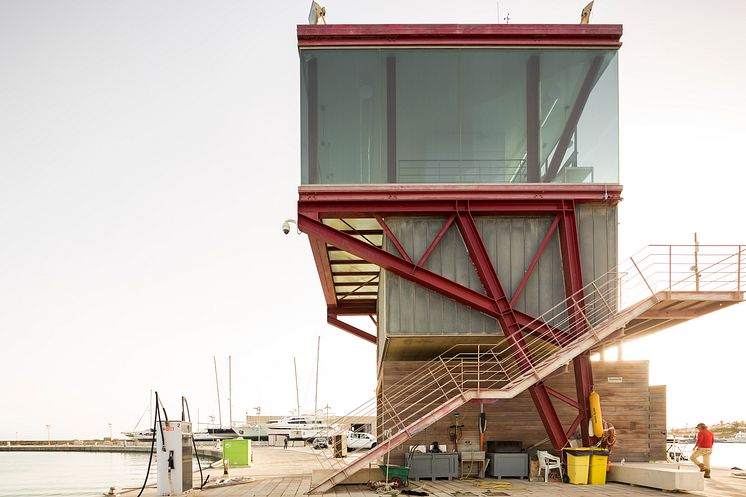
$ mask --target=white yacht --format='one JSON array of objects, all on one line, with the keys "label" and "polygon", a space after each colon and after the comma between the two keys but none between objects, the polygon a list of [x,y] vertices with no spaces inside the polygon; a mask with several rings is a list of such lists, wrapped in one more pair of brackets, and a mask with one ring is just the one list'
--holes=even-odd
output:
[{"label": "white yacht", "polygon": [[733,437],[729,438],[725,440],[725,442],[730,443],[746,443],[746,432],[739,432]]},{"label": "white yacht", "polygon": [[268,435],[282,435],[286,436],[291,440],[310,440],[318,436],[322,436],[329,432],[335,430],[334,426],[327,424],[312,416],[292,416],[278,420],[268,421],[266,425]]}]

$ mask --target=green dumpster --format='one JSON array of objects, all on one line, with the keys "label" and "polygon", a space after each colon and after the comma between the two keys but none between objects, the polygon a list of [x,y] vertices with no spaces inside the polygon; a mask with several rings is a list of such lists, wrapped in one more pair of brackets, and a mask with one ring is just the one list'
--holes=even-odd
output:
[{"label": "green dumpster", "polygon": [[245,466],[250,466],[252,458],[251,457],[251,441],[244,439],[232,439],[230,440],[222,440],[223,460],[227,462],[230,467]]}]

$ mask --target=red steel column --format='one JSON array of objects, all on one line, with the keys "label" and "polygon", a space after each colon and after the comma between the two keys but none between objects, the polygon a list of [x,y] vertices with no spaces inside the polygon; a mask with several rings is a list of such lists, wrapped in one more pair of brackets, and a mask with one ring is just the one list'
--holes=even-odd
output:
[{"label": "red steel column", "polygon": [[[498,309],[499,315],[498,319],[505,335],[520,355],[519,363],[524,371],[532,367],[530,354],[521,333],[516,315],[506,295],[484,245],[473,218],[469,212],[457,213],[456,220],[458,228],[462,235],[470,257],[488,294],[495,299]],[[530,393],[546,431],[554,448],[560,450],[565,444],[567,440],[560,420],[543,383],[539,383],[529,388]]]},{"label": "red steel column", "polygon": [[[581,315],[584,311],[583,282],[580,248],[575,206],[574,202],[565,201],[560,216],[560,240],[565,289],[567,297],[575,296],[575,303],[569,304],[567,309],[570,328],[573,334],[577,334],[587,328],[587,324]],[[589,353],[584,353],[573,360],[577,399],[580,406],[579,412],[581,416],[580,426],[584,445],[589,447],[590,441],[588,422],[590,415],[589,396],[593,387],[593,381],[592,370]]]}]

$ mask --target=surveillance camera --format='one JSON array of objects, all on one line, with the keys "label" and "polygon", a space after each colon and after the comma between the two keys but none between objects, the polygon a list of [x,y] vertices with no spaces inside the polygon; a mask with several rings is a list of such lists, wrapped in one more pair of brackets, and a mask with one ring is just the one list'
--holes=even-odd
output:
[{"label": "surveillance camera", "polygon": [[[284,221],[282,225],[282,229],[284,234],[289,234],[291,230],[290,225],[292,223],[297,225],[296,221],[292,219],[288,219]],[[300,231],[297,232],[300,233]]]}]

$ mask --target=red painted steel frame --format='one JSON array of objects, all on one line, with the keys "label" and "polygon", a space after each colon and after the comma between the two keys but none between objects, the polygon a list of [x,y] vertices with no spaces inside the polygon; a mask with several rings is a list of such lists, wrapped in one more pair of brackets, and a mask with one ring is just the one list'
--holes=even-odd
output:
[{"label": "red painted steel frame", "polygon": [[622,26],[594,24],[590,25],[528,24],[481,24],[469,25],[447,24],[386,24],[380,25],[369,24],[297,25],[298,48],[327,47],[363,47],[367,46],[384,47],[431,46],[500,46],[523,47],[573,47],[618,49],[621,45]]},{"label": "red painted steel frame", "polygon": [[[529,267],[529,272],[534,268],[554,231],[558,228],[566,292],[568,296],[577,293],[583,286],[579,243],[575,212],[576,204],[591,203],[617,204],[621,197],[621,185],[542,185],[505,186],[500,185],[420,186],[391,185],[350,187],[304,186],[299,189],[298,228],[309,235],[327,300],[328,322],[375,344],[375,337],[339,320],[336,316],[344,314],[376,314],[375,302],[329,302],[334,299],[328,262],[319,259],[321,248],[327,244],[355,255],[363,262],[371,263],[497,319],[504,333],[522,354],[521,363],[524,368],[531,368],[531,358],[519,332],[524,326],[562,341],[562,332],[513,308],[504,291],[475,224],[474,215],[505,215],[528,214],[550,216],[554,219]],[[418,263],[414,263],[386,224],[385,216],[403,214],[409,216],[448,216],[447,226],[455,222],[486,292],[481,293],[426,269],[422,265],[442,237],[446,228],[440,231]],[[554,448],[560,449],[579,424],[588,444],[587,418],[589,414],[588,395],[592,386],[592,375],[588,354],[574,360],[578,402],[576,403],[539,383],[530,388],[530,393]],[[323,218],[375,218],[402,256],[398,256],[324,224]],[[566,433],[550,399],[551,394],[579,409],[579,415]],[[583,301],[581,296],[568,311],[573,327],[586,326],[582,319]]]},{"label": "red painted steel frame", "polygon": [[[571,201],[566,201],[560,214],[560,245],[563,263],[563,270],[566,294],[568,298],[573,296],[574,304],[568,307],[568,316],[571,329],[580,330],[588,326],[582,317],[585,313],[583,294],[583,282],[579,235],[577,229],[575,204]],[[588,422],[590,415],[589,396],[593,387],[592,369],[589,354],[585,353],[573,359],[573,365],[576,384],[576,390],[577,400],[580,405],[579,414],[581,418],[580,425],[582,438],[584,446],[590,446],[591,438],[588,428]]]},{"label": "red painted steel frame", "polygon": [[377,340],[376,336],[370,334],[350,324],[345,322],[338,319],[337,316],[331,313],[327,313],[327,322],[332,325],[338,328],[348,332],[371,343],[376,344]]}]

